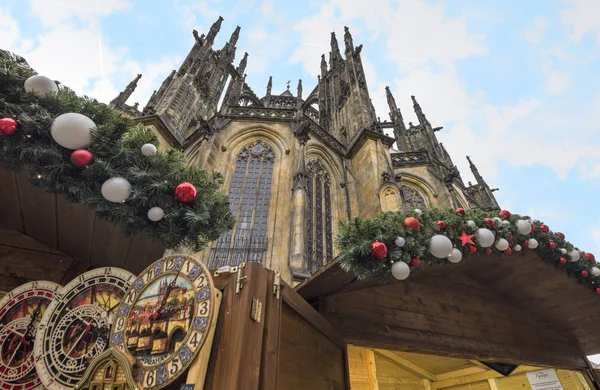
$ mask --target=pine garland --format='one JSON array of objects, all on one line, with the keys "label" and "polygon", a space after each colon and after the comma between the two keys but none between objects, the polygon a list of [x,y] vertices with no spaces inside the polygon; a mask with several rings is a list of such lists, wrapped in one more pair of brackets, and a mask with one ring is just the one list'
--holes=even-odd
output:
[{"label": "pine garland", "polygon": [[[158,146],[158,139],[152,131],[121,115],[119,111],[88,97],[79,97],[71,90],[61,85],[57,96],[41,97],[25,92],[23,86],[26,79],[35,74],[24,59],[0,49],[0,118],[11,117],[17,121],[17,132],[7,136],[0,136],[0,165],[10,169],[24,172],[33,184],[48,192],[65,195],[70,202],[83,203],[95,211],[97,216],[108,221],[119,221],[126,235],[145,234],[160,241],[171,249],[183,245],[197,251],[232,227],[234,223],[227,197],[219,191],[223,178],[217,173],[209,174],[201,169],[187,165],[183,153],[173,149],[146,158],[140,151],[142,145],[148,143]],[[54,118],[68,112],[80,113],[90,118],[98,127],[92,131],[92,141],[87,149],[94,155],[94,162],[84,169],[76,168],[70,161],[71,151],[60,146],[51,137],[50,128]],[[131,183],[133,192],[124,204],[112,203],[102,197],[100,188],[108,178],[121,176]],[[179,203],[174,198],[174,189],[181,182],[191,182],[197,189],[197,198],[190,204]],[[164,218],[156,223],[148,219],[147,212],[151,207],[161,207],[165,213]]]},{"label": "pine garland", "polygon": [[[483,228],[493,231],[496,243],[502,237],[509,242],[510,251],[499,251],[493,244],[489,250],[497,256],[521,256],[527,251],[535,251],[543,262],[554,266],[600,294],[600,269],[593,256],[574,247],[570,242],[553,232],[539,220],[531,220],[535,228],[531,233],[525,235],[519,234],[516,225],[517,221],[522,220],[530,221],[528,216],[513,215],[501,218],[496,213],[477,210],[467,210],[464,215],[452,210],[428,209],[421,212],[388,212],[376,214],[370,220],[357,217],[340,223],[340,232],[336,238],[336,245],[340,251],[339,262],[343,269],[356,275],[358,279],[378,278],[383,281],[389,278],[392,262],[403,261],[409,265],[411,273],[423,267],[438,264],[452,265],[448,259],[439,259],[431,255],[429,251],[430,240],[435,235],[447,236],[452,242],[453,246],[461,251],[464,261],[471,257],[485,256],[486,249],[479,245],[475,235],[472,239],[475,245],[468,244],[464,246],[458,238],[463,232],[467,234],[476,234],[478,229]],[[371,245],[378,241],[386,245],[388,253],[384,259],[378,259],[372,255]],[[415,217],[420,223],[420,229],[415,231],[403,225],[407,217]],[[528,248],[525,242],[532,238],[538,241],[538,247],[534,249]],[[403,237],[406,243],[401,248],[395,245],[396,237]],[[571,251],[580,252],[579,261],[573,261],[570,255]],[[410,263],[413,258],[420,259],[420,264],[417,268]],[[470,227],[467,221],[473,221],[476,226]],[[438,225],[438,221],[443,221],[444,229]],[[516,245],[521,246],[520,251],[515,250]],[[494,226],[490,227],[490,220],[483,219],[490,219]],[[502,221],[509,221],[508,226]]]}]

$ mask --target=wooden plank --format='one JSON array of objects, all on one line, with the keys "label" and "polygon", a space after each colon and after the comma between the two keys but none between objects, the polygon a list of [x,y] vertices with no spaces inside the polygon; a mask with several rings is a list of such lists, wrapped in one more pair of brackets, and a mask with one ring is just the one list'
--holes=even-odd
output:
[{"label": "wooden plank", "polygon": [[91,255],[91,264],[94,268],[101,267],[115,267],[124,268],[125,262],[130,246],[131,240],[124,236],[119,225],[115,223],[104,221],[96,217],[94,225],[94,234]]},{"label": "wooden plank", "polygon": [[469,375],[485,371],[487,371],[489,368],[486,367],[484,368],[477,366],[470,367],[461,369],[438,374],[435,375],[437,381],[455,378],[467,375]]},{"label": "wooden plank", "polygon": [[[460,385],[464,385],[476,382],[485,381],[492,379],[502,378],[504,376],[497,372],[492,370],[488,370],[487,372],[478,373],[457,378],[450,379],[436,382],[432,383],[432,389],[440,389],[452,387]],[[532,370],[532,367],[518,367],[511,375],[522,373]]]},{"label": "wooden plank", "polygon": [[490,390],[500,390],[497,379],[493,378],[489,378],[491,379],[488,379],[488,384],[490,388]]},{"label": "wooden plank", "polygon": [[308,279],[296,286],[296,292],[309,301],[315,298],[325,296],[337,292],[346,285],[356,280],[356,276],[351,272],[347,272],[341,269],[336,258],[334,260],[319,270]]},{"label": "wooden plank", "polygon": [[16,175],[17,186],[20,198],[22,215],[24,223],[24,232],[29,236],[39,241],[55,248],[57,247],[57,231],[56,208],[56,195],[45,192],[41,189],[33,186],[25,175],[21,173]]},{"label": "wooden plank", "polygon": [[381,356],[422,379],[426,379],[430,381],[436,381],[436,376],[432,373],[424,369],[401,357],[395,353],[387,350],[376,349],[375,352]]},{"label": "wooden plank", "polygon": [[19,278],[15,276],[10,276],[0,275],[0,291],[4,292],[8,292],[23,284],[28,283],[26,282],[32,281],[31,279],[23,278]]},{"label": "wooden plank", "polygon": [[0,167],[0,224],[4,225],[12,229],[22,232],[24,231],[21,212],[21,208],[15,174],[11,171]]},{"label": "wooden plank", "polygon": [[46,280],[61,284],[65,273],[72,264],[73,259],[64,255],[59,255],[0,245],[0,275],[18,278],[25,280]]},{"label": "wooden plank", "polygon": [[16,230],[0,226],[0,245],[28,250],[54,254],[61,256],[66,256],[64,253],[48,245],[34,239]]},{"label": "wooden plank", "polygon": [[278,366],[280,331],[280,321],[282,306],[282,300],[281,296],[277,297],[274,292],[275,273],[271,271],[268,275],[267,282],[267,294],[264,308],[265,312],[265,323],[263,339],[263,352],[261,360],[261,371],[259,384],[259,388],[265,390],[277,390]]},{"label": "wooden plank", "polygon": [[90,264],[94,232],[95,212],[83,204],[69,203],[64,195],[56,196],[58,232],[58,248],[62,251],[78,259],[85,264]]},{"label": "wooden plank", "polygon": [[377,371],[375,358],[373,349],[365,348],[363,350],[365,367],[367,375],[367,380],[368,390],[379,390],[379,386],[377,376]]},{"label": "wooden plank", "polygon": [[139,274],[143,270],[150,264],[158,259],[162,258],[164,256],[166,248],[163,244],[145,235],[137,235],[131,238],[131,242],[123,268],[135,274]]}]

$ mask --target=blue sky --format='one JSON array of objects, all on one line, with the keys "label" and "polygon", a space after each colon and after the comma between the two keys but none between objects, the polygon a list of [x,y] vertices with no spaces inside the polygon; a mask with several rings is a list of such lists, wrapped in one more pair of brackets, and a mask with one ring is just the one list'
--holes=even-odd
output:
[{"label": "blue sky", "polygon": [[303,79],[305,95],[315,87],[321,54],[329,51],[329,33],[334,30],[342,38],[344,24],[350,27],[356,45],[364,44],[363,57],[372,99],[380,118],[388,118],[384,87],[389,84],[407,121],[416,121],[409,98],[414,93],[432,123],[445,129],[437,133],[463,174],[465,181],[472,180],[464,155],[471,156],[490,185],[501,188],[497,196],[502,207],[543,220],[555,231],[561,231],[580,248],[600,255],[600,209],[597,205],[600,181],[600,3],[596,0],[508,0],[503,2],[478,0],[323,0],[293,1],[255,0],[0,0],[0,47],[24,55],[38,72],[59,80],[79,92],[107,102],[139,72],[144,75],[130,103],[139,101],[142,106],[172,68],[176,69],[193,44],[192,28],[205,33],[219,14],[225,18],[215,45],[222,46],[237,25],[242,26],[236,63],[245,51],[249,53],[247,81],[256,93],[263,96],[269,74],[274,78],[274,92],[282,92],[290,79],[294,90],[298,79]]}]

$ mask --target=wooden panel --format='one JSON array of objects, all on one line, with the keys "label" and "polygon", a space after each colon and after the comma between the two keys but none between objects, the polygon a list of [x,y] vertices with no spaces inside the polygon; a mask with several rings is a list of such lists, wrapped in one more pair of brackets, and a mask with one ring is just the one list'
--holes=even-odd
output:
[{"label": "wooden panel", "polygon": [[277,390],[279,345],[280,337],[280,320],[282,304],[281,294],[278,298],[274,293],[275,273],[269,272],[267,280],[267,292],[265,306],[264,305],[265,315],[264,319],[265,323],[263,338],[263,352],[261,360],[261,371],[259,387],[262,390]]},{"label": "wooden panel", "polygon": [[21,209],[15,174],[11,171],[4,168],[0,168],[0,224],[7,226],[20,232],[23,232],[23,224],[21,214]]},{"label": "wooden panel", "polygon": [[127,257],[131,242],[131,240],[127,238],[122,234],[120,226],[117,224],[104,221],[98,218],[95,218],[93,243],[92,248],[91,264],[94,268],[101,267],[110,266],[122,268],[125,266],[125,260]]},{"label": "wooden panel", "polygon": [[94,231],[94,227],[95,215],[93,211],[83,204],[68,203],[65,196],[59,195],[57,199],[58,239],[58,248],[63,252],[68,253],[72,256],[78,258],[83,264],[89,264],[91,260],[91,253]]},{"label": "wooden panel", "polygon": [[15,247],[0,245],[0,275],[13,277],[24,281],[33,280],[46,280],[61,284],[64,275],[70,267],[73,260],[69,257],[55,254],[32,250],[23,249]]},{"label": "wooden panel", "polygon": [[146,236],[137,235],[131,238],[131,242],[125,262],[124,269],[125,269],[135,274],[138,274],[153,262],[163,257],[166,249],[163,244]]},{"label": "wooden panel", "polygon": [[56,195],[44,191],[33,186],[23,174],[17,174],[16,176],[21,205],[21,209],[25,234],[41,242],[56,248],[57,246],[57,231],[56,208]]}]

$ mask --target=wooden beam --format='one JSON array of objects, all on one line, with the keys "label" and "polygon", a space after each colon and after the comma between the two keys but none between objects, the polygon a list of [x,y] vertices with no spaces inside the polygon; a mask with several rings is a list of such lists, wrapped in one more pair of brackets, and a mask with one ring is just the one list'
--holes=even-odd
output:
[{"label": "wooden beam", "polygon": [[[435,382],[432,383],[432,389],[440,389],[462,385],[464,385],[476,382],[488,381],[490,379],[495,379],[505,377],[503,375],[489,368],[488,371],[456,378]],[[528,366],[519,366],[510,376],[522,375],[527,372],[534,371],[540,368],[537,367]]]},{"label": "wooden beam", "polygon": [[488,384],[490,388],[490,390],[500,390],[497,379],[493,378],[489,378],[491,379],[488,379]]},{"label": "wooden beam", "polygon": [[484,364],[479,361],[470,359],[469,362],[476,366],[484,369],[485,370],[489,370],[490,368]]},{"label": "wooden beam", "polygon": [[432,373],[399,356],[399,355],[393,352],[385,350],[378,349],[374,351],[381,356],[392,362],[413,374],[423,379],[426,379],[430,381],[436,381],[436,376]]},{"label": "wooden beam", "polygon": [[478,366],[476,367],[470,367],[462,369],[447,372],[439,374],[436,374],[436,380],[438,381],[450,379],[478,373],[483,372],[488,370],[488,368],[483,368]]},{"label": "wooden beam", "polygon": [[425,379],[423,379],[423,384],[424,390],[431,390],[431,382],[429,380]]},{"label": "wooden beam", "polygon": [[367,376],[367,380],[368,390],[379,390],[379,386],[377,376],[376,362],[375,361],[374,350],[366,348],[362,351],[364,351],[365,357],[365,361]]}]

